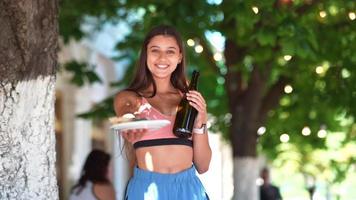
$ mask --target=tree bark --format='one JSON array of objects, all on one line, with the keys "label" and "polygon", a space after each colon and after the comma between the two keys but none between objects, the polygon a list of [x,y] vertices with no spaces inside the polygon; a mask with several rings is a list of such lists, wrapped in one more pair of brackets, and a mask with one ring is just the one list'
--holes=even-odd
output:
[{"label": "tree bark", "polygon": [[256,181],[259,175],[259,165],[257,157],[253,157],[249,156],[251,157],[234,157],[233,163],[234,185],[234,194],[233,199],[236,200],[257,200],[259,199],[258,194],[258,188],[256,184]]},{"label": "tree bark", "polygon": [[[235,105],[235,111],[232,116],[232,123],[230,133],[232,143],[234,164],[233,168],[234,174],[234,200],[243,200],[247,199],[252,200],[257,200],[258,198],[257,194],[258,194],[256,183],[256,179],[258,178],[258,173],[259,165],[258,165],[256,152],[257,146],[257,132],[258,126],[256,118],[258,117],[258,106],[259,102],[254,102],[255,95],[250,94],[246,94],[245,97],[241,97],[240,102]],[[251,92],[259,92],[256,90],[254,91],[248,91]],[[252,99],[249,101],[247,100]]]},{"label": "tree bark", "polygon": [[[227,83],[226,87],[228,91],[230,111],[232,115],[230,131],[230,141],[232,142],[234,165],[234,200],[246,200],[244,199],[254,200],[258,200],[258,192],[256,184],[256,180],[258,177],[259,164],[257,158],[257,141],[258,137],[257,132],[258,128],[262,125],[261,120],[261,109],[271,109],[263,104],[265,94],[271,94],[267,90],[267,84],[266,83],[269,76],[271,66],[264,66],[264,68],[258,66],[254,66],[249,78],[248,83],[243,83],[239,69],[239,63],[242,65],[244,50],[231,40],[227,40],[225,53],[226,61],[226,65],[228,66]],[[269,95],[277,99],[281,96],[275,96],[274,93]]]},{"label": "tree bark", "polygon": [[58,199],[58,193],[56,177],[55,160],[54,108],[55,92],[55,76],[57,63],[58,19],[58,0],[43,1],[35,0],[31,1],[21,0],[0,0],[0,103],[0,199]]}]

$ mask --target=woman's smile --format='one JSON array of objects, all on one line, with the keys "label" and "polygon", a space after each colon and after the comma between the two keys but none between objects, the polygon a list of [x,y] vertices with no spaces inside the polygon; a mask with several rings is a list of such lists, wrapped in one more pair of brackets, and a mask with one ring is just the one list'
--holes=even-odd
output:
[{"label": "woman's smile", "polygon": [[164,64],[166,65],[160,64],[155,65],[160,69],[165,69],[169,67],[169,65]]},{"label": "woman's smile", "polygon": [[158,78],[169,78],[180,62],[182,58],[182,55],[179,47],[175,39],[170,36],[159,35],[152,38],[149,43],[147,49],[147,65],[153,77]]}]

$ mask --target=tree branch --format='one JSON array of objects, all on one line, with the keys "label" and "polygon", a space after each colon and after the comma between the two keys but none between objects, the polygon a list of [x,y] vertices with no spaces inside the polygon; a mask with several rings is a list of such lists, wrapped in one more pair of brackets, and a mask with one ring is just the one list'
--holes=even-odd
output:
[{"label": "tree branch", "polygon": [[211,67],[213,67],[213,70],[218,74],[220,74],[220,72],[219,68],[216,63],[214,59],[214,56],[211,50],[209,43],[205,37],[201,37],[203,38],[201,39],[200,43],[203,47],[204,49],[203,54],[204,56],[210,64]]},{"label": "tree branch", "polygon": [[268,112],[272,109],[278,105],[280,99],[284,92],[284,88],[287,83],[291,81],[286,77],[282,76],[281,76],[277,82],[273,85],[272,85],[270,89],[263,98],[262,104],[259,113],[260,113],[259,122],[260,123],[264,123],[266,119],[267,115]]},{"label": "tree branch", "polygon": [[235,105],[237,98],[243,94],[244,90],[242,78],[242,74],[241,70],[238,69],[236,65],[239,63],[242,63],[242,59],[243,59],[245,55],[246,49],[241,47],[238,47],[235,42],[230,39],[226,39],[225,44],[225,49],[224,53],[225,59],[225,63],[227,67],[227,75],[226,73],[225,78],[227,85],[228,93],[231,100],[230,105],[231,108]]},{"label": "tree branch", "polygon": [[310,1],[305,1],[306,3],[301,6],[298,8],[297,8],[295,12],[299,14],[300,15],[301,15],[307,12],[313,8],[313,5],[317,6],[316,5],[321,1],[319,0],[308,0]]},{"label": "tree branch", "polygon": [[273,6],[274,6],[275,9],[282,8],[286,8],[291,9],[289,10],[295,9],[295,12],[299,15],[301,15],[307,12],[313,8],[313,4],[315,6],[321,1],[319,0],[305,0],[304,3],[304,4],[297,8],[293,7],[293,0],[276,0]]}]

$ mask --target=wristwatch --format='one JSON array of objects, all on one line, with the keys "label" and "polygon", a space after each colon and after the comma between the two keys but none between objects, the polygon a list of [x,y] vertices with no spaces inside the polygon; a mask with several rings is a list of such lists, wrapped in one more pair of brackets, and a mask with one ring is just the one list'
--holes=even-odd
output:
[{"label": "wristwatch", "polygon": [[193,133],[198,134],[203,134],[207,133],[207,128],[206,124],[202,124],[201,128],[193,128]]}]

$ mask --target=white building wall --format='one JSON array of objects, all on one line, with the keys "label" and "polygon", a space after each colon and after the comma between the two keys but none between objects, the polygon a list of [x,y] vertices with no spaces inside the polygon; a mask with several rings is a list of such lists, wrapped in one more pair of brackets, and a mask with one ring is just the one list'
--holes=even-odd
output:
[{"label": "white building wall", "polygon": [[209,143],[211,147],[212,151],[212,157],[209,169],[205,174],[198,175],[202,182],[211,200],[231,200],[233,193],[232,166],[231,147],[224,141],[222,140],[221,135],[217,134],[209,133]]},{"label": "white building wall", "polygon": [[[71,74],[70,74],[64,70],[57,74],[57,79],[56,88],[61,94],[62,101],[63,125],[63,152],[56,152],[62,154],[63,159],[64,185],[64,198],[67,199],[70,189],[78,179],[83,165],[87,156],[92,148],[92,121],[90,120],[78,118],[76,115],[90,110],[95,103],[102,100],[115,91],[108,85],[116,79],[115,71],[115,67],[113,62],[102,55],[90,49],[85,45],[80,43],[70,42],[69,44],[61,48],[59,55],[59,62],[63,64],[64,63],[73,60],[81,62],[83,61],[96,66],[95,70],[102,79],[102,83],[88,86],[78,87],[70,83]],[[107,130],[102,130],[104,139],[106,141],[110,141],[111,136],[108,132]],[[108,147],[107,151],[111,152],[113,144],[108,143]]]}]

